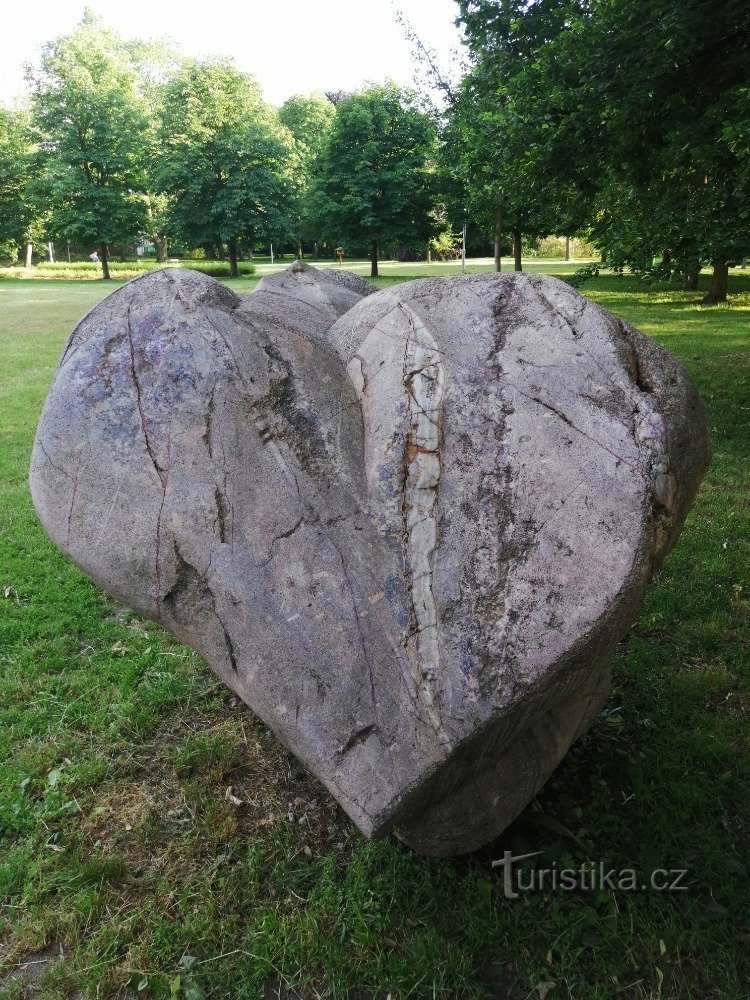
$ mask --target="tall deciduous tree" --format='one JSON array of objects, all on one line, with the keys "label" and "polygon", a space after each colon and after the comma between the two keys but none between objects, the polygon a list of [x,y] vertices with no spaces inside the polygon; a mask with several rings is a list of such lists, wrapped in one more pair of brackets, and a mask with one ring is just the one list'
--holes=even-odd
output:
[{"label": "tall deciduous tree", "polygon": [[472,60],[471,67],[455,93],[449,109],[444,156],[448,171],[463,183],[465,201],[471,215],[487,229],[494,228],[496,268],[500,269],[500,247],[505,229],[512,233],[516,269],[521,270],[520,248],[522,235],[539,236],[576,231],[588,221],[593,190],[590,170],[583,162],[578,145],[579,133],[564,122],[557,105],[565,102],[570,66],[557,58],[570,30],[570,10],[577,5],[569,0],[499,0],[490,4],[481,0],[466,0],[459,5]]},{"label": "tall deciduous tree", "polygon": [[50,209],[47,223],[50,233],[71,242],[97,245],[104,277],[109,279],[108,244],[135,239],[143,227],[146,209],[143,194],[145,183],[144,139],[148,126],[147,109],[139,92],[138,78],[122,39],[88,10],[74,33],[57,39],[44,46],[40,67],[30,72],[33,115],[45,161],[36,186],[38,199]]},{"label": "tall deciduous tree", "polygon": [[298,145],[303,159],[307,162],[319,154],[325,144],[336,113],[334,104],[325,96],[317,94],[295,95],[286,100],[279,110],[278,115],[280,122],[290,131]]},{"label": "tall deciduous tree", "polygon": [[28,240],[35,215],[32,199],[29,194],[29,182],[33,161],[32,133],[28,115],[23,111],[0,108],[0,257],[15,258],[22,244]]},{"label": "tall deciduous tree", "polygon": [[337,242],[370,246],[371,275],[378,275],[378,250],[385,243],[426,241],[437,229],[433,215],[434,189],[434,166],[437,142],[436,130],[429,116],[419,109],[413,95],[392,85],[368,88],[340,102],[327,144],[320,158],[315,191],[316,212],[323,236]]},{"label": "tall deciduous tree", "polygon": [[317,94],[291,96],[279,109],[279,120],[289,131],[294,138],[295,152],[294,174],[298,181],[299,193],[298,243],[300,256],[302,253],[302,241],[315,238],[314,226],[310,196],[312,179],[315,173],[317,162],[326,144],[336,113],[334,104],[326,97]]},{"label": "tall deciduous tree", "polygon": [[486,115],[494,142],[495,168],[491,167],[491,148],[477,158],[495,180],[517,160],[516,187],[535,196],[536,208],[575,222],[581,205],[588,206],[595,237],[610,259],[646,271],[655,256],[664,267],[695,275],[702,263],[713,263],[714,275],[708,301],[725,299],[728,265],[750,250],[750,193],[745,158],[750,84],[750,24],[741,0],[653,0],[649,5],[600,0],[459,0],[461,19],[474,60],[470,80],[475,90],[476,121]]},{"label": "tall deciduous tree", "polygon": [[213,60],[205,62],[188,61],[166,87],[160,145],[160,155],[155,168],[161,190],[169,196],[168,214],[173,232],[189,245],[227,244],[232,275],[236,276],[240,242],[283,237],[292,231],[297,187],[293,171],[295,154],[291,134],[281,125],[274,110],[262,101],[261,92],[254,78],[237,70],[229,60]]},{"label": "tall deciduous tree", "polygon": [[[585,53],[589,71],[603,75],[599,94],[608,113],[604,131],[610,142],[600,206],[611,237],[619,220],[630,239],[621,249],[627,261],[669,251],[665,258],[685,274],[696,273],[700,264],[711,264],[714,271],[707,302],[725,301],[729,266],[750,251],[750,188],[742,150],[733,145],[732,134],[750,119],[750,24],[744,4],[734,0],[655,0],[644,8],[617,4],[612,0],[597,0],[594,18],[583,21],[578,50]],[[618,217],[616,193],[623,189],[631,193]],[[617,59],[605,59],[614,42]]]},{"label": "tall deciduous tree", "polygon": [[183,58],[167,40],[157,38],[150,40],[132,40],[127,42],[128,51],[139,80],[139,88],[148,109],[149,129],[143,140],[149,166],[146,177],[146,220],[144,233],[154,245],[157,262],[162,263],[167,259],[169,234],[168,195],[157,191],[157,172],[154,168],[160,157],[160,124],[164,116],[164,105],[168,84],[182,66]]}]

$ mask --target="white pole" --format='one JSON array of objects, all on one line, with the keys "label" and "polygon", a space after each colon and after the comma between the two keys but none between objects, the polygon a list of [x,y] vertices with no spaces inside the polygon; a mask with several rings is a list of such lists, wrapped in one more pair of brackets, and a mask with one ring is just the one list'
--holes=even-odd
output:
[{"label": "white pole", "polygon": [[48,242],[48,248],[49,262],[52,263],[54,262],[54,257],[53,246],[52,241]]},{"label": "white pole", "polygon": [[271,242],[270,247],[271,264],[273,265],[274,261],[274,259],[273,244]]},{"label": "white pole", "polygon": [[465,215],[463,228],[462,241],[462,274],[465,274],[466,270],[466,244],[467,226],[466,215]]}]

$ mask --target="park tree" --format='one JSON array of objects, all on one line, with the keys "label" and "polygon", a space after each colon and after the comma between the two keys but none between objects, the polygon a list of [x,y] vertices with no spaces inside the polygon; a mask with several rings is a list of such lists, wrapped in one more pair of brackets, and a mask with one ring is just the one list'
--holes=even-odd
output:
[{"label": "park tree", "polygon": [[[750,81],[750,27],[740,0],[655,0],[647,6],[608,0],[459,0],[461,19],[473,59],[470,81],[477,121],[497,107],[497,128],[487,129],[493,141],[475,158],[507,192],[509,159],[518,162],[517,189],[539,195],[558,232],[568,216],[572,226],[587,212],[595,238],[609,260],[641,270],[652,270],[652,258],[659,257],[661,267],[695,276],[702,263],[712,263],[714,275],[707,301],[722,301],[726,296],[728,266],[748,252],[748,188],[742,140]],[[512,141],[517,130],[522,142]]]},{"label": "park tree", "polygon": [[138,78],[122,39],[87,9],[76,31],[44,45],[40,66],[28,72],[32,90],[32,113],[44,162],[35,186],[36,199],[48,210],[47,226],[51,235],[72,242],[98,246],[104,279],[109,278],[108,245],[134,239],[143,230],[146,208],[143,196],[145,185],[144,139],[148,129],[148,111],[139,92]]},{"label": "park tree", "polygon": [[[734,0],[683,0],[656,0],[642,11],[607,0],[597,0],[597,15],[581,34],[580,52],[587,51],[587,67],[596,74],[604,71],[606,42],[616,41],[618,56],[599,88],[608,114],[607,135],[612,144],[603,178],[600,208],[606,231],[601,233],[601,243],[615,245],[618,220],[627,238],[620,245],[621,256],[639,266],[638,259],[661,255],[663,267],[677,269],[690,279],[704,263],[712,266],[713,274],[706,302],[726,301],[729,267],[750,252],[750,187],[748,181],[746,153],[732,139],[748,125],[750,82],[750,29],[744,5]],[[616,200],[617,188],[626,190],[631,197]]]},{"label": "park tree", "polygon": [[378,249],[386,243],[427,241],[437,230],[434,214],[435,180],[434,176],[437,136],[433,122],[417,105],[414,95],[391,85],[368,88],[339,103],[327,143],[320,157],[315,189],[315,210],[323,237],[337,242],[370,246],[371,275],[378,275]]},{"label": "park tree", "polygon": [[325,144],[336,113],[334,104],[323,95],[312,94],[310,95],[294,95],[285,101],[278,113],[279,121],[287,128],[294,138],[305,166],[320,153]]},{"label": "park tree", "polygon": [[318,94],[306,95],[294,95],[284,102],[278,113],[281,124],[287,128],[294,140],[294,152],[293,171],[298,183],[299,206],[298,227],[298,248],[301,256],[303,240],[314,240],[316,236],[313,209],[311,202],[312,181],[316,171],[316,165],[326,143],[336,113],[334,104],[327,98]]},{"label": "park tree", "polygon": [[34,163],[34,148],[31,124],[28,114],[20,109],[0,108],[0,257],[15,259],[22,245],[30,240],[36,217],[33,200],[30,194],[30,184]]},{"label": "park tree", "polygon": [[470,55],[470,68],[450,99],[444,136],[443,170],[463,192],[464,202],[471,218],[494,232],[496,269],[500,270],[500,254],[504,231],[511,231],[516,269],[521,270],[521,237],[557,233],[572,234],[589,222],[595,184],[580,155],[578,119],[566,99],[572,67],[558,56],[567,43],[574,3],[544,0],[529,5],[525,0],[502,0],[492,3],[467,1],[459,4]]},{"label": "park tree", "polygon": [[148,129],[142,138],[150,168],[146,173],[145,203],[147,208],[144,235],[153,243],[157,262],[162,263],[167,260],[169,237],[169,196],[158,190],[157,172],[152,166],[159,161],[161,154],[161,141],[160,124],[163,119],[166,96],[169,83],[182,66],[184,59],[178,50],[164,38],[146,40],[136,39],[126,41],[127,50],[138,77],[140,93],[148,110]]},{"label": "park tree", "polygon": [[238,275],[238,256],[241,243],[287,236],[294,227],[298,183],[294,175],[294,146],[291,134],[281,124],[274,109],[263,102],[259,86],[253,77],[237,70],[229,60],[191,61],[186,62],[166,87],[159,141],[160,154],[155,169],[161,191],[169,197],[168,214],[171,230],[188,246],[227,245],[232,276]]}]

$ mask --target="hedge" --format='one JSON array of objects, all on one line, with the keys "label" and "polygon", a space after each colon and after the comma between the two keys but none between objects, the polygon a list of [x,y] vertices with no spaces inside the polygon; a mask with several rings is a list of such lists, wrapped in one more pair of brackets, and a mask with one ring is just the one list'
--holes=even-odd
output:
[{"label": "hedge", "polygon": [[[34,278],[51,280],[56,279],[75,280],[80,279],[89,280],[101,278],[101,264],[92,262],[41,262],[32,268],[12,267],[0,270],[0,278]],[[177,264],[158,264],[152,261],[118,262],[110,262],[109,267],[112,278],[126,278],[149,271],[167,267],[180,267],[197,271],[215,277],[230,277],[230,266],[228,261],[185,260]],[[255,265],[250,262],[238,262],[238,271],[240,276],[250,276],[255,274]]]}]

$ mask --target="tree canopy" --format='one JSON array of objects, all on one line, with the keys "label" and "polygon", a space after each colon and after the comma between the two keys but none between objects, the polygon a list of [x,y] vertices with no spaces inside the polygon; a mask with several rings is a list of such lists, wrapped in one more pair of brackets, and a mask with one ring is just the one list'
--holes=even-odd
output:
[{"label": "tree canopy", "polygon": [[284,102],[278,113],[279,120],[289,131],[295,139],[306,166],[319,154],[325,144],[336,113],[335,107],[329,99],[319,94],[306,95],[294,95]]},{"label": "tree canopy", "polygon": [[569,131],[554,127],[548,103],[553,90],[559,91],[563,83],[554,79],[562,70],[546,57],[567,27],[560,4],[542,0],[532,5],[512,2],[478,7],[465,5],[462,10],[475,60],[453,96],[445,132],[444,163],[473,219],[489,229],[494,228],[496,265],[500,268],[500,243],[504,229],[513,232],[517,265],[520,269],[521,234],[543,236],[553,233],[571,233],[581,226],[585,213],[585,191],[577,188],[564,168],[575,165],[577,160]]},{"label": "tree canopy", "polygon": [[238,248],[241,242],[285,236],[292,230],[296,185],[293,172],[294,154],[292,134],[281,125],[274,110],[262,101],[260,89],[254,77],[240,72],[227,60],[213,60],[205,62],[187,61],[166,87],[160,135],[160,150],[156,172],[160,189],[169,196],[168,215],[173,232],[191,245],[228,244],[232,273],[236,277]]},{"label": "tree canopy", "polygon": [[15,257],[21,246],[29,237],[30,230],[35,218],[35,209],[30,195],[29,180],[33,166],[34,152],[31,123],[28,115],[22,111],[0,108],[0,257]]},{"label": "tree canopy", "polygon": [[417,240],[426,241],[436,229],[434,214],[434,171],[437,148],[437,133],[434,123],[417,105],[414,95],[390,85],[370,88],[341,101],[336,108],[336,115],[321,157],[315,191],[315,211],[322,236],[343,245],[370,245],[371,275],[378,274],[378,249],[381,244]]},{"label": "tree canopy", "polygon": [[145,180],[144,136],[148,128],[147,108],[139,91],[138,78],[122,40],[88,10],[75,32],[45,45],[39,69],[31,73],[33,117],[41,151],[45,154],[42,172],[36,184],[36,194],[49,208],[47,227],[51,236],[98,246],[105,274],[107,278],[107,244],[129,238],[143,229],[146,212],[144,196]]},{"label": "tree canopy", "polygon": [[320,167],[320,157],[325,148],[336,113],[335,105],[327,98],[318,94],[306,95],[293,95],[279,109],[279,120],[289,131],[294,139],[295,154],[294,175],[298,185],[299,196],[297,225],[298,245],[300,253],[303,240],[316,241],[317,233],[315,227],[313,205],[311,199],[311,184]]},{"label": "tree canopy", "polygon": [[657,253],[667,267],[687,275],[712,262],[716,279],[708,298],[718,300],[726,296],[727,265],[750,251],[749,196],[742,138],[747,132],[750,73],[750,26],[739,0],[656,0],[647,6],[610,0],[461,0],[458,5],[474,63],[453,110],[452,125],[459,135],[476,134],[480,140],[466,158],[464,177],[477,191],[502,189],[506,208],[520,224],[542,231],[569,231],[587,221],[609,262],[649,271]]}]

